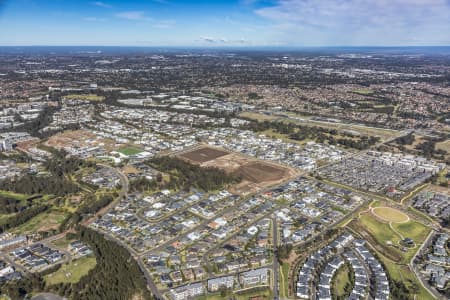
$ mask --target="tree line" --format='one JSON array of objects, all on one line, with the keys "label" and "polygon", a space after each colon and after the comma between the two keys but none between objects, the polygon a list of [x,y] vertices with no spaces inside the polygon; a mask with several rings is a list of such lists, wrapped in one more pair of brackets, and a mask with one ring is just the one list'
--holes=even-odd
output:
[{"label": "tree line", "polygon": [[39,214],[44,212],[50,209],[50,205],[35,205],[6,218],[1,219],[0,224],[0,233],[1,233],[11,228],[13,228],[25,223],[31,219]]},{"label": "tree line", "polygon": [[322,143],[326,142],[332,145],[340,145],[349,148],[354,148],[360,150],[366,149],[380,141],[379,137],[369,136],[356,136],[353,134],[322,127],[316,126],[308,126],[280,121],[267,121],[267,120],[260,122],[249,120],[251,122],[242,128],[258,132],[262,132],[268,130],[272,130],[283,135],[287,135],[291,140],[302,141],[309,139],[317,141],[318,143]]},{"label": "tree line", "polygon": [[176,157],[166,156],[158,156],[144,162],[153,168],[170,175],[170,180],[163,184],[164,188],[173,189],[182,189],[187,190],[192,187],[202,189],[200,190],[208,191],[220,189],[227,185],[237,183],[241,181],[241,177],[234,174],[229,174],[220,169],[212,167],[205,168],[198,166]]}]

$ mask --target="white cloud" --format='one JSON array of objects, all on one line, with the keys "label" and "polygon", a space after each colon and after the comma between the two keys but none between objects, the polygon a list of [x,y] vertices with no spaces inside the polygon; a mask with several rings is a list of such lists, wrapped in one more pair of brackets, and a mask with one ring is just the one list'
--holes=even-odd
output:
[{"label": "white cloud", "polygon": [[172,28],[176,23],[176,21],[174,20],[162,20],[160,21],[156,21],[152,26],[155,28],[163,29]]},{"label": "white cloud", "polygon": [[254,10],[256,14],[272,22],[271,35],[283,35],[285,40],[300,43],[327,44],[401,44],[407,40],[412,41],[412,36],[417,41],[421,41],[425,43],[439,43],[439,41],[448,40],[446,36],[450,30],[450,3],[446,0],[278,0],[275,5]]},{"label": "white cloud", "polygon": [[106,3],[99,1],[93,1],[95,2],[91,2],[91,4],[97,6],[105,8],[112,8],[112,6]]},{"label": "white cloud", "polygon": [[102,22],[106,20],[107,19],[102,18],[92,17],[86,17],[82,19],[86,20],[84,21],[97,22]]},{"label": "white cloud", "polygon": [[218,38],[216,37],[204,36],[199,39],[194,42],[198,42],[208,44],[227,45],[236,45],[240,44],[241,45],[246,44],[250,44],[251,43],[247,40],[243,38],[235,40],[231,40],[227,38],[223,37]]},{"label": "white cloud", "polygon": [[147,17],[143,11],[126,11],[122,12],[115,14],[115,16],[122,19],[133,20],[151,20],[151,18]]}]

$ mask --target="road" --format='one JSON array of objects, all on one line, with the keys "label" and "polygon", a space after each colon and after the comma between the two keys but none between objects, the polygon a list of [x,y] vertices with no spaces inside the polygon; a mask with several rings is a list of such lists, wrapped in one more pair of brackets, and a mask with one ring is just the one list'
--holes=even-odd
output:
[{"label": "road", "polygon": [[120,201],[122,199],[126,198],[128,194],[129,185],[129,181],[127,177],[117,168],[115,168],[105,164],[98,164],[98,165],[108,169],[112,172],[114,172],[119,176],[121,183],[121,189],[118,194],[118,197],[115,199],[109,204],[101,209],[93,216],[84,222],[82,224],[86,226],[90,224],[94,221],[99,217],[107,213],[113,209]]},{"label": "road", "polygon": [[436,299],[446,299],[440,294],[425,281],[422,277],[419,271],[416,267],[414,263],[415,260],[418,255],[422,252],[423,248],[428,247],[429,244],[434,235],[435,231],[431,230],[429,234],[418,250],[415,254],[411,259],[408,265],[409,267],[414,273],[418,280],[422,286],[424,288]]},{"label": "road", "polygon": [[[274,217],[272,217],[272,223],[273,245],[273,265],[272,269],[273,277],[273,296],[275,300],[279,300],[279,290],[280,286],[279,277],[279,264],[278,259],[276,256],[278,244],[278,230],[277,219],[274,215]],[[285,281],[288,281],[288,278],[284,278]]]}]

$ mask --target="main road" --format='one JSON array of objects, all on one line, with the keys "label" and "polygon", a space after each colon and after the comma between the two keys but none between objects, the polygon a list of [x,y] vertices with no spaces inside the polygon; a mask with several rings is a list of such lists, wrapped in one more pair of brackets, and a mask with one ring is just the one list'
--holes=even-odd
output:
[{"label": "main road", "polygon": [[[279,300],[279,290],[280,286],[279,279],[279,264],[277,256],[278,238],[278,234],[277,219],[275,215],[274,217],[272,217],[273,246],[273,266],[272,270],[273,276],[273,296],[275,300]],[[288,281],[287,277],[285,280]]]}]

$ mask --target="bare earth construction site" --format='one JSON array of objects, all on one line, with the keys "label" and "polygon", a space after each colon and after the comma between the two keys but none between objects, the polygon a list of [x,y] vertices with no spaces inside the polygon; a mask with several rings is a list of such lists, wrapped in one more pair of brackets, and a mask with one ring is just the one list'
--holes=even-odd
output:
[{"label": "bare earth construction site", "polygon": [[300,175],[298,171],[292,168],[265,161],[258,160],[254,158],[247,157],[241,154],[205,145],[200,146],[178,154],[177,156],[190,162],[205,167],[215,167],[223,170],[229,173],[233,173],[242,177],[242,181],[238,184],[232,187],[231,191],[237,194],[244,195],[255,193],[261,190],[296,177]]}]

